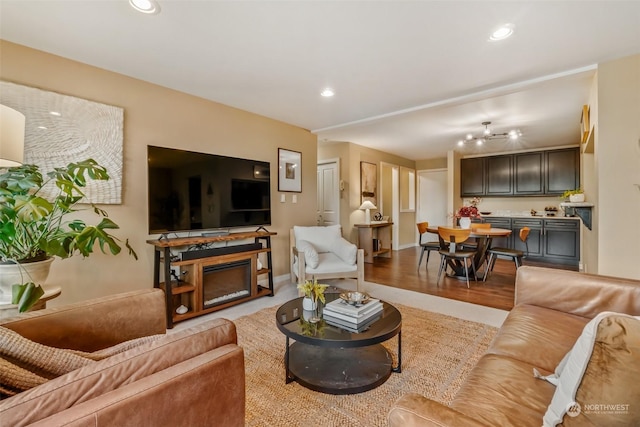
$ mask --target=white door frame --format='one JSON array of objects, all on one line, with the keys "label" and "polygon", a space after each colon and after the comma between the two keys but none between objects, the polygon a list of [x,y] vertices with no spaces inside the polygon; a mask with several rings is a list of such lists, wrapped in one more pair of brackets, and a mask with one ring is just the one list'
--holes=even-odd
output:
[{"label": "white door frame", "polygon": [[[397,165],[381,161],[380,164],[380,178],[379,187],[380,189],[379,194],[381,201],[384,200],[385,195],[383,194],[382,175],[382,168],[385,167],[391,168],[392,174],[392,182],[391,184],[392,192],[391,196],[392,200],[392,208],[391,217],[393,221],[392,230],[392,249],[396,251],[399,250],[400,205],[399,198],[399,165]],[[388,212],[383,212],[383,215],[388,215]]]},{"label": "white door frame", "polygon": [[[416,222],[421,222],[424,214],[422,207],[422,203],[421,196],[422,192],[421,185],[422,185],[421,180],[421,175],[427,173],[444,172],[446,173],[448,169],[446,168],[439,168],[437,169],[426,169],[417,171],[417,195],[416,218]],[[419,242],[419,234],[416,226],[416,238]],[[435,225],[445,225],[443,224],[432,224]]]}]

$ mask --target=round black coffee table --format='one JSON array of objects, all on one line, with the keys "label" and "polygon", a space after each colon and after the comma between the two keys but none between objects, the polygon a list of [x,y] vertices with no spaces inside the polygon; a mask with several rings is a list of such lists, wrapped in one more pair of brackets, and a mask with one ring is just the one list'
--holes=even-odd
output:
[{"label": "round black coffee table", "polygon": [[[285,360],[286,384],[295,381],[312,390],[333,394],[349,394],[358,393],[372,389],[384,383],[393,372],[401,373],[401,313],[392,305],[383,301],[383,310],[376,320],[360,332],[353,332],[323,320],[317,323],[311,323],[306,320],[308,313],[303,311],[301,297],[283,304],[276,312],[276,326],[286,337]],[[397,335],[398,339],[397,354],[397,364],[394,368],[391,354],[381,343]],[[326,294],[327,303],[337,298],[339,294]],[[290,338],[296,341],[290,346]]]}]

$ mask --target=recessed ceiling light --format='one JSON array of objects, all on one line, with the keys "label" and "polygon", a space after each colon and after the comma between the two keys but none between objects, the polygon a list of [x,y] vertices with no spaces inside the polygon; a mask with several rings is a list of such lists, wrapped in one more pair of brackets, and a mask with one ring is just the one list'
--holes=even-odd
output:
[{"label": "recessed ceiling light", "polygon": [[326,97],[331,97],[335,94],[333,90],[329,88],[325,88],[321,93],[321,96]]},{"label": "recessed ceiling light", "polygon": [[143,13],[148,14],[156,14],[160,12],[160,6],[156,0],[129,0],[130,5],[136,10]]},{"label": "recessed ceiling light", "polygon": [[503,40],[507,38],[513,34],[514,28],[514,24],[504,24],[499,27],[493,31],[489,38],[490,41],[498,41]]},{"label": "recessed ceiling light", "polygon": [[58,117],[62,116],[61,115],[61,113],[56,111],[50,111],[50,115]]}]

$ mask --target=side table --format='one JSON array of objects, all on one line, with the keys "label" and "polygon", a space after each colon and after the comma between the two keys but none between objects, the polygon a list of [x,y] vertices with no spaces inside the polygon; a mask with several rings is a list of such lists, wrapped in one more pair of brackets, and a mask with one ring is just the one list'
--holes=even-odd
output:
[{"label": "side table", "polygon": [[[44,287],[45,294],[31,307],[30,311],[40,310],[46,308],[47,301],[51,300],[60,296],[61,292],[61,287]],[[8,303],[2,303],[0,306],[0,319],[6,318],[13,317],[19,314],[18,310],[17,305],[12,304]]]},{"label": "side table", "polygon": [[364,261],[367,263],[374,263],[374,257],[379,256],[389,258],[391,257],[392,249],[392,222],[385,222],[383,223],[359,224],[354,224],[358,229],[358,248],[364,249]]}]

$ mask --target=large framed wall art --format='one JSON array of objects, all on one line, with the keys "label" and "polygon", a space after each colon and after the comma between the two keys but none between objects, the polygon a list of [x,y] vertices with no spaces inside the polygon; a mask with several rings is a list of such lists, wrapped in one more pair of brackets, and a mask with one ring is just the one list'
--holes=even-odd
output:
[{"label": "large framed wall art", "polygon": [[365,162],[361,162],[360,181],[361,179],[361,204],[368,200],[372,202],[377,207],[377,165],[372,163]]},{"label": "large framed wall art", "polygon": [[116,107],[26,86],[0,81],[0,103],[16,110],[25,115],[25,124],[24,163],[34,164],[40,167],[43,172],[48,172],[57,167],[62,167],[71,162],[92,158],[107,169],[110,177],[109,181],[89,181],[84,193],[92,203],[105,204],[122,204],[123,146],[123,108]]}]

